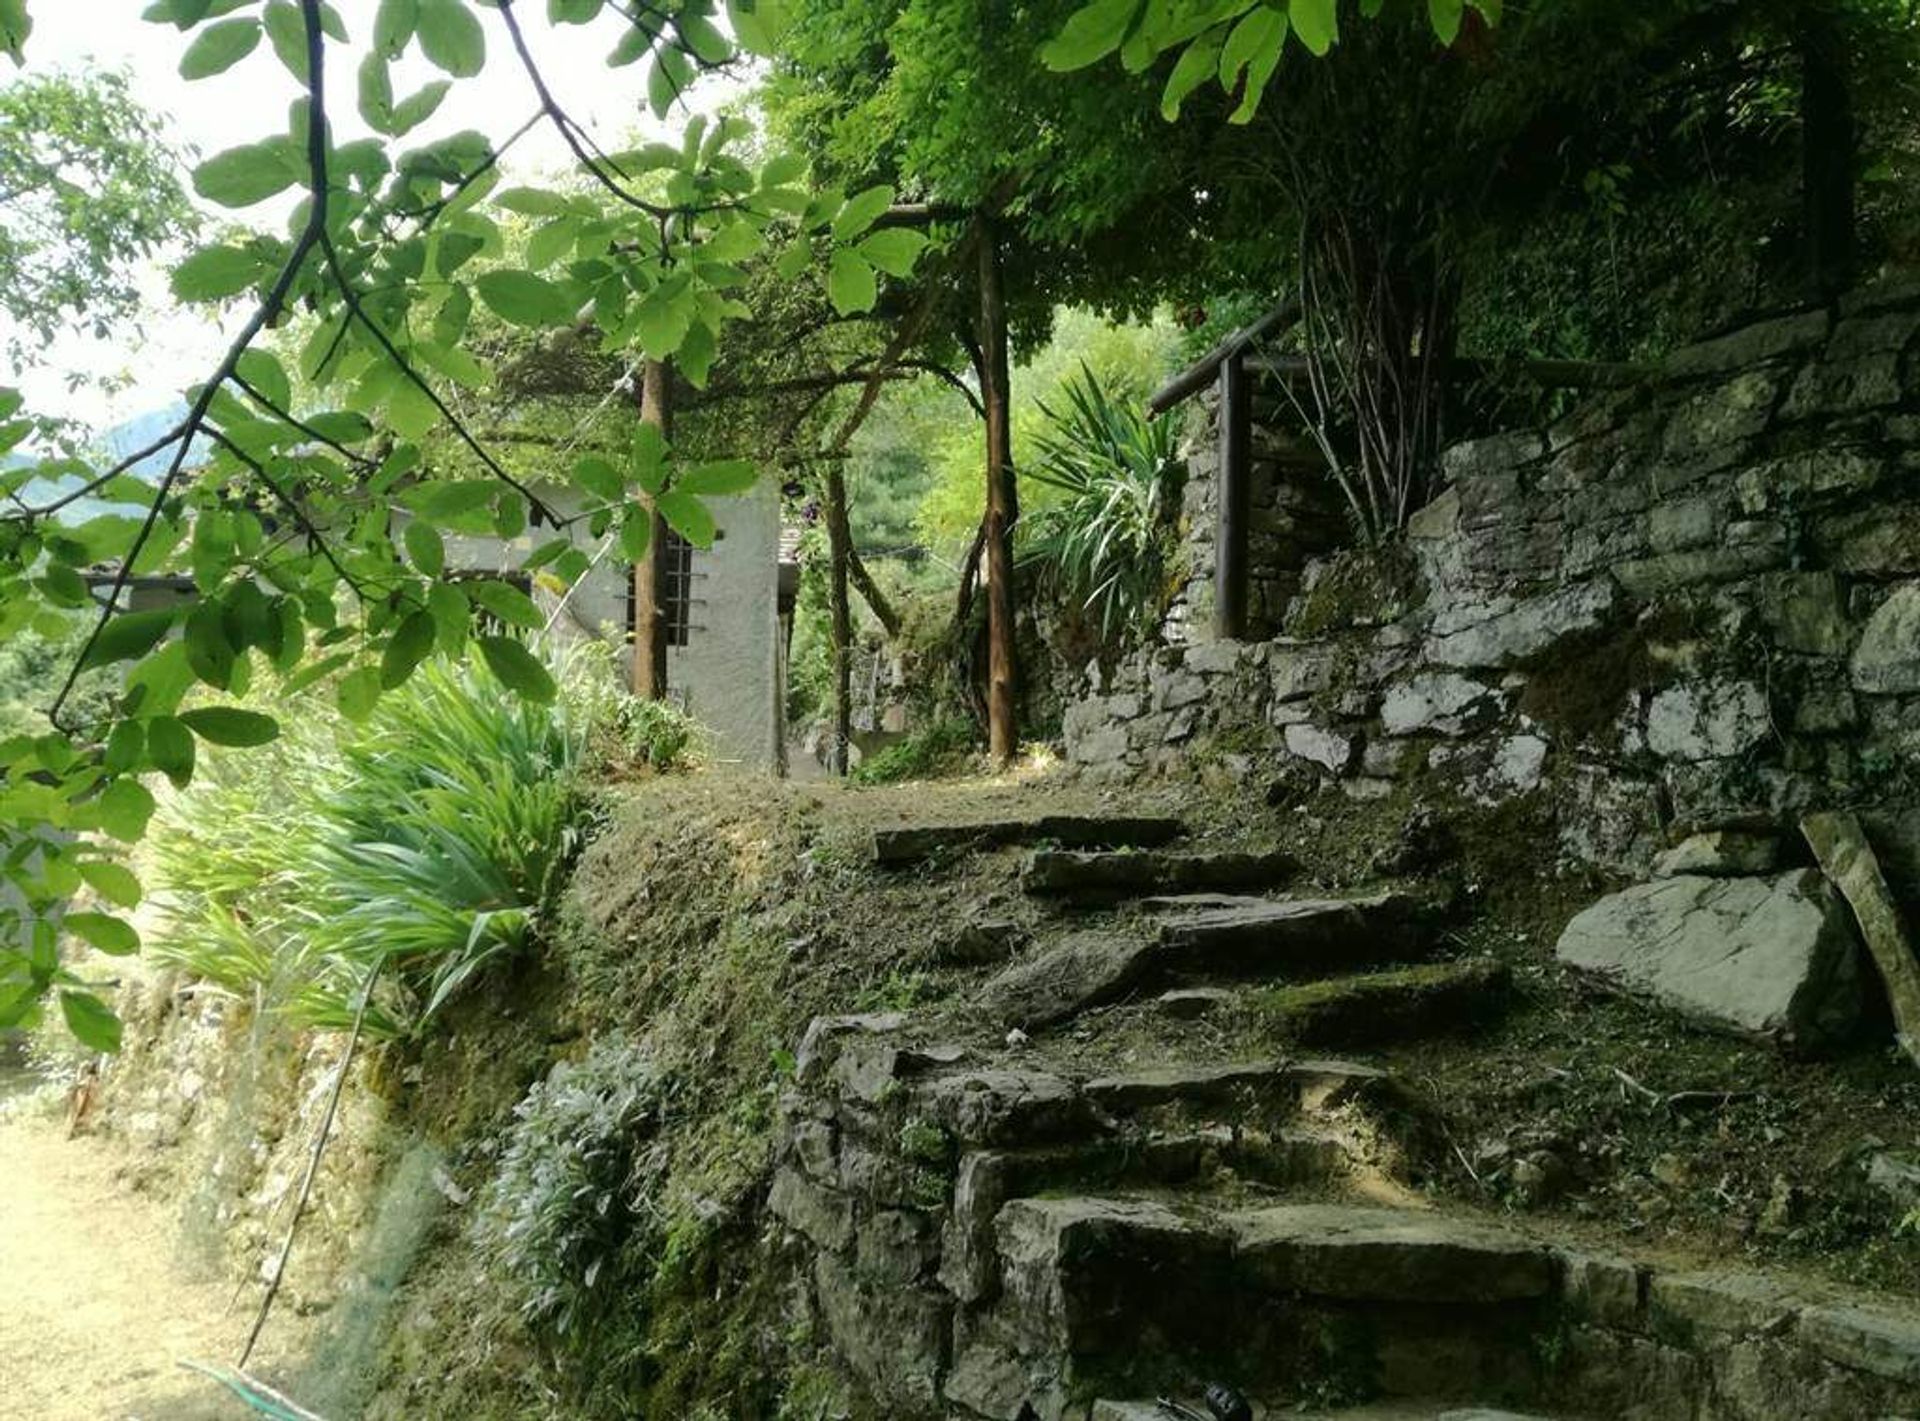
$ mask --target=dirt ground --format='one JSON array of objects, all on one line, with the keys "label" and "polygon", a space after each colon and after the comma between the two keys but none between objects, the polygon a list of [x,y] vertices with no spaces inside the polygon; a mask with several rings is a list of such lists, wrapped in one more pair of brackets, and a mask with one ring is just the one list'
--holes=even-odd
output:
[{"label": "dirt ground", "polygon": [[252,1414],[209,1379],[179,1367],[180,1359],[230,1362],[251,1321],[248,1302],[235,1303],[232,1285],[187,1278],[176,1262],[177,1217],[166,1204],[130,1191],[117,1177],[114,1146],[85,1137],[68,1140],[63,1123],[32,1112],[0,1114],[0,1413],[27,1421],[222,1421]]}]

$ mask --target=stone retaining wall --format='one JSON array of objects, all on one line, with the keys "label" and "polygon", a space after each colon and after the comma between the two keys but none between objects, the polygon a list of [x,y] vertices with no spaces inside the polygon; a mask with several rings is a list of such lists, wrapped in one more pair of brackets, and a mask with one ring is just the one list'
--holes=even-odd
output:
[{"label": "stone retaining wall", "polygon": [[[1445,492],[1415,516],[1404,542],[1379,554],[1350,551],[1293,563],[1317,535],[1324,504],[1279,487],[1256,499],[1254,618],[1275,634],[1246,644],[1206,641],[1212,457],[1195,457],[1186,503],[1195,578],[1159,645],[1137,655],[1068,707],[1064,727],[1070,759],[1094,772],[1123,777],[1179,769],[1203,754],[1260,766],[1272,757],[1361,797],[1383,797],[1402,784],[1491,804],[1551,788],[1566,859],[1638,876],[1672,837],[1688,829],[1785,824],[1807,806],[1848,803],[1885,808],[1873,825],[1893,875],[1920,889],[1920,813],[1905,815],[1920,759],[1920,280],[1899,279],[1858,291],[1833,307],[1778,316],[1678,352],[1649,385],[1594,400],[1544,430],[1519,430],[1457,446],[1444,455]],[[1262,487],[1293,476],[1269,448]]]}]

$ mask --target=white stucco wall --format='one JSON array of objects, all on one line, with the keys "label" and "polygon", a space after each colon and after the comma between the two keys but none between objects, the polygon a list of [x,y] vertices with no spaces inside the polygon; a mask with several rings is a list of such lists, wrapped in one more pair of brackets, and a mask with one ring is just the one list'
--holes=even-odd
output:
[{"label": "white stucco wall", "polygon": [[[775,769],[782,731],[778,677],[778,563],[780,516],[778,488],[767,478],[746,495],[710,501],[720,533],[711,549],[693,551],[689,646],[669,649],[669,694],[712,732],[712,755],[718,763],[762,770]],[[630,567],[609,557],[589,572],[568,599],[556,633],[597,636],[623,646],[623,666],[630,655],[627,603]],[[511,540],[451,534],[446,538],[449,566],[473,571],[510,572],[554,533],[544,526]],[[563,515],[569,511],[570,491],[542,489],[542,496]],[[575,543],[591,555],[595,545],[583,523],[568,530]]]}]

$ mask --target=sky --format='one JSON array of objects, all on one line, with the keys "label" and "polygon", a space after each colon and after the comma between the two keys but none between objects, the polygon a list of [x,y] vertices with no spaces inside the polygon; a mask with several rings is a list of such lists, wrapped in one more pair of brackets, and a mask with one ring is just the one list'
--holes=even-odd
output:
[{"label": "sky", "polygon": [[[162,115],[179,142],[204,157],[279,130],[299,86],[265,44],[220,76],[189,83],[176,70],[190,34],[139,19],[148,0],[29,0],[34,23],[24,74],[53,69],[121,68],[130,73],[138,98]],[[101,343],[78,333],[56,342],[44,367],[0,379],[24,389],[30,410],[80,419],[100,429],[167,405],[216,362],[227,341],[221,324],[205,308],[181,309],[168,296],[164,267],[157,267],[142,280],[152,308],[141,330]],[[644,111],[644,65],[610,70],[603,59],[617,36],[617,21],[607,18],[592,26],[548,26],[543,3],[517,9],[532,50],[561,104],[609,147],[680,124],[677,115],[660,124]],[[458,82],[434,119],[407,137],[408,144],[469,128],[503,139],[536,111],[534,94],[494,10],[478,9],[487,31],[489,63],[480,76]],[[356,68],[377,0],[334,0],[357,45],[351,57],[330,49],[329,104],[339,142],[366,135],[353,101]],[[566,151],[551,127],[544,124],[515,147],[505,168],[511,178],[564,166]],[[280,229],[295,196],[289,195],[240,215],[203,204],[215,223],[239,221]],[[409,94],[439,74],[414,51],[393,71],[396,95]],[[115,392],[66,388],[71,374],[123,377],[130,383]],[[704,108],[726,96],[721,81],[699,96]],[[245,318],[242,311],[225,318],[229,331]],[[14,79],[8,67],[0,70],[0,87]]]}]

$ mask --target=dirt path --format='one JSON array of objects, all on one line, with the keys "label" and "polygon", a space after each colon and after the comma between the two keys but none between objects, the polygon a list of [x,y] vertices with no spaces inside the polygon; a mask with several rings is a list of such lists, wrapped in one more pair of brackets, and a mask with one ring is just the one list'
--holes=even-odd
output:
[{"label": "dirt path", "polygon": [[163,1203],[134,1193],[115,1179],[112,1145],[85,1138],[68,1141],[60,1124],[40,1119],[0,1117],[0,1414],[28,1421],[213,1421],[250,1415],[246,1408],[219,1393],[215,1383],[179,1368],[179,1358],[229,1362],[250,1321],[244,1305],[229,1309],[232,1285],[191,1281],[175,1264],[176,1214]]}]

